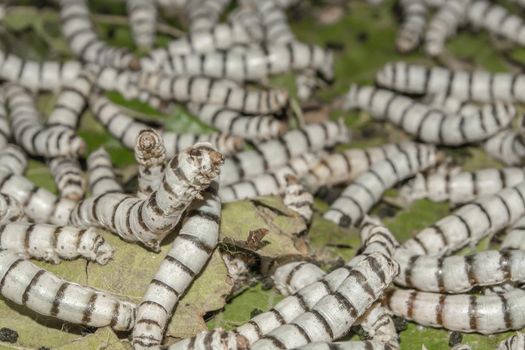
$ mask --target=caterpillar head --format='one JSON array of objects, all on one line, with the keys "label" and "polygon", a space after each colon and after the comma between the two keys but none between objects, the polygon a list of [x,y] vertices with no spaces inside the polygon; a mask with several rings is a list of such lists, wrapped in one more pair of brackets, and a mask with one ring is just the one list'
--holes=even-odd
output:
[{"label": "caterpillar head", "polygon": [[[186,178],[195,183],[200,184],[206,184],[208,183],[219,174],[222,165],[224,161],[223,155],[215,150],[209,143],[197,143],[192,147],[188,148],[179,155],[179,162],[181,166],[180,170],[184,171]],[[172,169],[173,167],[173,161],[172,163]]]},{"label": "caterpillar head", "polygon": [[166,158],[166,150],[164,146],[164,142],[162,136],[156,131],[152,129],[145,129],[140,132],[137,138],[134,153],[135,151],[135,158],[139,164],[144,165],[151,166],[164,163]]}]

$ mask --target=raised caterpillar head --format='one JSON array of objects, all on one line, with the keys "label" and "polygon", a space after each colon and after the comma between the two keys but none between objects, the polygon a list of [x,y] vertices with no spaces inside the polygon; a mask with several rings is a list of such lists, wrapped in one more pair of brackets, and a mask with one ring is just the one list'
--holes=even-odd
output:
[{"label": "raised caterpillar head", "polygon": [[150,165],[160,164],[164,162],[166,158],[166,151],[164,146],[164,142],[162,136],[156,131],[152,129],[141,130],[137,138],[135,148],[135,158],[139,164]]}]

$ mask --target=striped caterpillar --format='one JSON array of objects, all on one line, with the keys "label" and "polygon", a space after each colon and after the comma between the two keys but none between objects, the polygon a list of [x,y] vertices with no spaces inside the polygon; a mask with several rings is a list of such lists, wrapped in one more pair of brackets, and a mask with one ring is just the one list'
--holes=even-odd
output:
[{"label": "striped caterpillar", "polygon": [[222,186],[219,190],[219,195],[223,202],[230,202],[250,198],[254,198],[267,195],[278,195],[284,193],[286,186],[286,181],[285,177],[288,175],[293,175],[299,178],[313,165],[317,163],[318,157],[316,153],[310,152],[306,152],[293,158],[285,165],[244,180],[242,180],[226,186]]},{"label": "striped caterpillar", "polygon": [[110,326],[115,330],[129,331],[135,322],[135,305],[128,302],[121,301],[106,293],[95,289],[66,281],[52,274],[21,258],[15,253],[8,251],[0,251],[0,292],[2,296],[37,313],[73,323],[94,327],[103,327]]},{"label": "striped caterpillar", "polygon": [[260,17],[265,33],[265,41],[272,41],[276,43],[286,43],[294,41],[295,37],[288,24],[286,16],[282,8],[278,5],[276,1],[270,0],[265,0],[261,1],[252,1],[256,10]]},{"label": "striped caterpillar", "polygon": [[272,116],[268,115],[249,116],[241,113],[225,109],[216,105],[199,105],[190,103],[188,106],[189,111],[198,117],[202,121],[209,125],[229,134],[247,139],[259,141],[279,137],[288,129],[286,123]]},{"label": "striped caterpillar", "polygon": [[516,334],[500,342],[498,346],[497,350],[519,350],[525,348],[525,337],[523,333],[519,332],[516,333]]},{"label": "striped caterpillar", "polygon": [[79,200],[84,196],[85,188],[85,182],[79,162],[76,158],[60,157],[56,157],[49,160],[48,163],[51,173],[53,174],[56,185],[61,197],[75,201]]},{"label": "striped caterpillar", "polygon": [[123,193],[124,191],[118,180],[110,157],[103,147],[102,147],[90,154],[87,160],[87,168],[89,176],[89,188],[91,195],[95,197],[108,193]]},{"label": "striped caterpillar", "polygon": [[84,229],[80,229],[69,226],[58,226],[42,224],[16,223],[11,223],[0,226],[0,250],[8,250],[13,252],[24,258],[33,258],[45,260],[56,264],[65,259],[70,260],[80,257],[105,265],[113,255],[113,249],[94,228]]},{"label": "striped caterpillar", "polygon": [[523,315],[522,308],[525,302],[525,291],[518,288],[504,294],[482,295],[459,294],[449,295],[436,293],[420,292],[413,290],[392,289],[388,291],[383,299],[384,303],[395,315],[412,320],[421,325],[435,327],[442,327],[449,330],[464,332],[468,333],[473,332],[484,334],[491,334],[511,330],[522,329],[525,325],[525,319]]},{"label": "striped caterpillar", "polygon": [[218,328],[211,331],[203,331],[191,338],[187,338],[180,341],[169,346],[160,346],[160,350],[248,350],[249,348],[245,338],[233,332],[227,332],[220,328]]},{"label": "striped caterpillar", "polygon": [[7,115],[6,103],[5,98],[5,92],[3,88],[0,88],[0,149],[3,149],[8,143],[11,137],[11,132]]},{"label": "striped caterpillar", "polygon": [[328,121],[320,123],[308,124],[301,128],[289,131],[279,138],[267,141],[254,146],[254,150],[240,152],[226,159],[221,172],[221,185],[228,185],[237,182],[242,179],[246,179],[265,172],[270,169],[274,169],[285,164],[291,159],[309,151],[315,152],[342,142],[347,142],[350,138],[348,130],[341,120],[337,122]]},{"label": "striped caterpillar", "polygon": [[[134,149],[138,135],[141,131],[151,129],[146,124],[139,122],[129,116],[117,105],[100,95],[92,95],[90,98],[90,106],[91,110],[99,122],[115,137],[127,148]],[[228,154],[237,151],[243,147],[243,142],[240,138],[231,136],[223,133],[202,134],[179,134],[163,130],[162,135],[167,153],[167,157],[172,157],[181,151],[199,142],[209,142],[223,154]]]},{"label": "striped caterpillar", "polygon": [[137,196],[140,198],[145,198],[155,190],[157,189],[162,182],[167,158],[162,138],[158,133],[153,130],[144,130],[139,133],[134,152],[136,160],[138,164],[138,187]]},{"label": "striped caterpillar", "polygon": [[95,32],[91,21],[87,0],[60,0],[60,17],[62,24],[62,31],[71,49],[82,61],[98,64],[102,66],[109,66],[120,69],[128,69],[136,70],[140,68],[140,64],[139,60],[126,50],[122,48],[113,48],[101,40]]},{"label": "striped caterpillar", "polygon": [[400,29],[399,29],[396,40],[396,47],[399,52],[407,52],[416,49],[423,37],[424,32],[427,20],[427,7],[423,1],[419,0],[401,0],[400,3],[403,18]]},{"label": "striped caterpillar", "polygon": [[189,32],[196,32],[207,31],[214,27],[220,16],[230,2],[230,0],[201,0],[203,1],[196,2],[188,1],[186,7],[189,24]]},{"label": "striped caterpillar", "polygon": [[21,221],[25,216],[22,205],[13,197],[4,193],[0,193],[0,225],[5,225],[11,222]]},{"label": "striped caterpillar", "polygon": [[525,157],[525,145],[522,136],[517,132],[511,129],[505,129],[488,139],[483,145],[484,150],[491,156],[507,165],[520,165]]},{"label": "striped caterpillar", "polygon": [[456,146],[484,140],[495,134],[509,124],[516,114],[515,108],[511,105],[500,103],[483,106],[476,115],[453,115],[431,108],[408,97],[394,93],[390,91],[369,86],[358,87],[353,84],[345,98],[346,108],[359,108],[365,110],[376,120],[387,120],[400,127],[406,132],[427,143]]},{"label": "striped caterpillar", "polygon": [[259,15],[255,9],[255,7],[244,3],[239,6],[231,11],[228,16],[228,20],[234,25],[239,25],[243,27],[249,34],[250,38],[254,41],[263,41],[265,35],[263,26],[260,19]]},{"label": "striped caterpillar", "polygon": [[137,311],[137,319],[133,332],[133,344],[145,347],[158,345],[162,342],[164,330],[179,299],[185,292],[191,283],[201,271],[211,255],[218,241],[221,210],[221,204],[217,194],[218,182],[213,182],[203,193],[203,199],[192,204],[177,236],[147,290]]},{"label": "striped caterpillar", "polygon": [[8,173],[12,173],[16,175],[21,175],[24,173],[27,166],[27,157],[25,153],[17,146],[10,144],[0,149],[0,172]]},{"label": "striped caterpillar", "polygon": [[482,196],[497,193],[503,188],[515,186],[525,181],[525,173],[522,168],[514,167],[498,169],[491,168],[470,172],[448,173],[444,174],[439,172],[425,175],[417,174],[414,180],[408,185],[403,188],[402,195],[411,201],[417,199],[428,198],[434,201],[443,201],[447,200],[453,204],[460,204],[468,202]]},{"label": "striped caterpillar", "polygon": [[100,226],[121,236],[124,240],[133,242],[140,241],[148,248],[157,251],[162,240],[169,234],[179,221],[184,211],[188,207],[192,200],[198,196],[200,191],[207,187],[213,178],[218,175],[223,159],[222,155],[214,150],[207,144],[198,144],[181,152],[178,156],[171,159],[166,167],[162,183],[157,190],[151,193],[147,198],[143,199],[121,193],[106,193],[80,201],[76,206],[71,214],[71,223],[78,227]]},{"label": "striped caterpillar", "polygon": [[358,176],[341,194],[332,204],[329,209],[323,216],[326,219],[336,223],[341,226],[346,227],[358,224],[381,197],[384,191],[395,185],[395,184],[420,172],[435,164],[437,160],[436,150],[434,147],[420,144],[408,144],[409,146],[402,152],[395,154],[391,157],[372,165],[370,169]]},{"label": "striped caterpillar", "polygon": [[507,102],[525,102],[525,95],[520,91],[525,91],[525,75],[505,73],[492,74],[485,71],[468,71],[450,70],[440,67],[434,67],[428,68],[424,66],[402,62],[393,62],[387,64],[376,73],[376,82],[381,86],[405,93],[420,94],[444,94],[462,100],[471,100],[482,102],[502,101]]},{"label": "striped caterpillar", "polygon": [[281,112],[288,105],[288,94],[286,91],[277,89],[267,90],[247,90],[246,88],[238,87],[234,82],[219,79],[215,79],[203,77],[174,77],[169,75],[158,73],[142,73],[139,78],[138,87],[143,90],[147,91],[165,100],[174,100],[180,102],[189,102],[209,104],[216,104],[226,108],[252,114],[268,114]]},{"label": "striped caterpillar", "polygon": [[514,223],[509,229],[506,233],[502,243],[501,244],[501,249],[514,249],[525,250],[525,216],[523,216]]},{"label": "striped caterpillar", "polygon": [[310,223],[313,215],[313,209],[314,199],[311,193],[307,192],[303,186],[294,175],[288,175],[285,177],[286,183],[286,187],[285,192],[283,198],[283,202],[285,206],[295,212],[304,219],[305,223],[308,224]]},{"label": "striped caterpillar", "polygon": [[376,341],[364,340],[366,341],[357,341],[331,342],[317,342],[311,343],[294,349],[298,350],[394,350],[399,348],[397,347],[393,347],[388,344],[384,344]]},{"label": "striped caterpillar", "polygon": [[157,9],[153,1],[145,0],[126,0],[126,4],[129,21],[134,42],[135,42],[136,46],[142,49],[148,49],[152,47],[155,39],[157,13]]},{"label": "striped caterpillar", "polygon": [[44,127],[39,119],[39,114],[35,107],[33,98],[30,95],[27,90],[18,85],[10,84],[6,88],[6,98],[11,120],[11,127],[14,138],[19,145],[27,152],[32,155],[38,155],[47,157],[66,156],[75,156],[84,152],[85,144],[82,139],[75,135],[74,131],[61,126]]}]

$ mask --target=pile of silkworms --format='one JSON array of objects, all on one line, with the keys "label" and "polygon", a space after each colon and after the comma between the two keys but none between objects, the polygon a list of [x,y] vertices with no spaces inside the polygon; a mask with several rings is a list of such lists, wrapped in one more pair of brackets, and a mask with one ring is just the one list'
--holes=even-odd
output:
[{"label": "pile of silkworms", "polygon": [[[306,5],[294,0],[188,0],[125,0],[135,50],[114,46],[100,36],[88,0],[60,0],[53,5],[71,56],[62,60],[34,61],[5,50],[0,51],[0,293],[4,301],[17,304],[35,319],[39,315],[89,327],[111,327],[133,349],[211,350],[322,349],[402,349],[396,320],[408,320],[422,326],[443,328],[452,332],[490,334],[521,330],[525,325],[525,207],[525,137],[523,120],[516,121],[520,103],[525,103],[525,74],[451,69],[443,66],[384,60],[372,86],[352,83],[345,95],[324,104],[347,111],[360,110],[374,123],[389,123],[404,136],[395,141],[369,147],[354,147],[344,119],[305,120],[306,107],[310,101],[324,101],[316,93],[334,82],[334,54],[329,48],[298,40],[288,21],[289,12]],[[324,220],[328,228],[359,233],[360,245],[350,260],[328,268],[321,258],[303,255],[273,260],[265,273],[249,271],[253,278],[269,283],[284,296],[276,305],[229,330],[215,328],[181,340],[166,336],[166,329],[181,299],[204,270],[214,250],[219,251],[234,281],[233,262],[248,270],[254,268],[221,244],[221,204],[275,195],[306,229],[295,234],[306,242],[315,220]],[[442,56],[448,39],[465,24],[483,28],[518,45],[525,44],[524,20],[506,7],[483,0],[400,0],[401,20],[394,48],[403,53],[417,49],[421,41],[428,56]],[[111,264],[115,250],[104,237],[117,234],[124,244],[139,244],[147,256],[158,254],[169,238],[171,246],[144,290],[139,304],[131,303],[124,295],[68,281],[33,263],[33,259],[61,265],[65,260],[84,259],[100,265]],[[375,208],[392,189],[405,207],[417,200],[448,201],[451,212],[402,243],[375,214]],[[91,149],[92,141],[81,136],[82,117],[89,114],[135,158],[136,187],[123,184],[114,157],[103,147]],[[176,104],[215,132],[193,133],[165,130],[163,123],[149,122],[111,97],[116,94],[168,115]],[[474,170],[464,169],[451,158],[459,147],[478,147],[502,166]],[[27,176],[28,161],[44,163],[54,179],[56,193],[36,185]],[[183,30],[163,46],[157,46],[157,31],[169,31],[160,16],[176,16]],[[498,350],[524,349],[525,336],[519,332],[500,342]],[[292,72],[296,91],[272,87],[272,76]],[[499,248],[464,254],[460,251],[491,238]],[[54,106],[49,114],[40,109],[37,98],[54,94]],[[455,350],[471,348],[459,340],[450,345]],[[330,204],[322,209],[314,203],[314,195]],[[0,342],[16,342],[16,337],[0,335]],[[243,232],[248,244],[254,232],[266,235],[266,231]],[[12,4],[0,8],[7,18]],[[366,6],[385,6],[378,1],[370,0]],[[365,338],[353,337],[357,326]],[[427,11],[436,9],[427,26]]]}]

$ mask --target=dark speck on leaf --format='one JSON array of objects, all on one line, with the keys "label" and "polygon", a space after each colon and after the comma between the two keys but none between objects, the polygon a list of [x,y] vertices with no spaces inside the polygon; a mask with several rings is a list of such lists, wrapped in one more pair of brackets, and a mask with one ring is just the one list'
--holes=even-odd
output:
[{"label": "dark speck on leaf", "polygon": [[16,343],[18,339],[19,336],[18,333],[14,330],[8,328],[2,327],[4,328],[0,328],[0,341],[10,343]]},{"label": "dark speck on leaf", "polygon": [[369,37],[368,33],[363,31],[362,31],[357,34],[357,41],[360,43],[366,43],[368,41]]},{"label": "dark speck on leaf", "polygon": [[339,42],[335,42],[331,41],[333,42],[327,42],[326,44],[326,48],[333,51],[337,51],[339,52],[344,50],[345,49],[345,45],[343,43]]},{"label": "dark speck on leaf", "polygon": [[396,210],[393,206],[386,204],[383,203],[379,208],[377,213],[380,218],[387,218],[394,217],[396,214]]},{"label": "dark speck on leaf", "polygon": [[52,350],[50,348],[43,346],[42,346],[37,349],[39,350]]},{"label": "dark speck on leaf", "polygon": [[393,319],[396,330],[398,333],[403,331],[407,329],[408,325],[408,321],[405,319],[395,316],[393,316]]},{"label": "dark speck on leaf", "polygon": [[372,126],[368,126],[364,127],[361,133],[363,137],[367,138],[374,137],[376,134],[376,128],[375,128]]},{"label": "dark speck on leaf", "polygon": [[454,331],[450,333],[450,334],[448,343],[449,347],[453,347],[456,345],[461,343],[463,339],[463,335],[460,332]]}]

